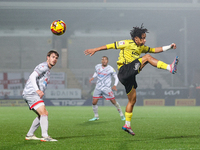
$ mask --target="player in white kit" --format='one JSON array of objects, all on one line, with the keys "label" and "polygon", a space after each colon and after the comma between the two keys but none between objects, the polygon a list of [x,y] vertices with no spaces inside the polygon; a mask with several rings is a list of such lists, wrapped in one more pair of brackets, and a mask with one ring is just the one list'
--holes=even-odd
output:
[{"label": "player in white kit", "polygon": [[[99,119],[97,101],[98,103],[99,98],[103,98],[103,96],[107,99],[105,100],[110,100],[112,104],[116,107],[121,117],[121,120],[125,120],[125,118],[123,114],[120,106],[118,102],[116,102],[115,97],[113,93],[112,89],[116,91],[117,91],[117,89],[116,87],[119,81],[115,70],[114,69],[114,68],[109,65],[108,64],[108,57],[104,56],[102,58],[102,64],[97,64],[95,67],[95,73],[94,73],[92,78],[89,80],[90,82],[96,77],[97,77],[97,81],[95,89],[93,95],[93,100],[92,104],[94,114],[94,118],[93,118],[88,121],[94,121]],[[115,79],[115,83],[111,90],[112,75]]]},{"label": "player in white kit", "polygon": [[[22,95],[26,102],[29,106],[30,110],[32,110],[38,115],[34,120],[25,138],[27,140],[32,140],[51,141],[58,141],[55,139],[51,138],[48,134],[48,111],[46,110],[44,102],[42,98],[43,98],[45,90],[50,79],[50,70],[57,62],[59,55],[57,51],[53,50],[52,50],[47,53],[47,58],[46,62],[44,62],[35,67],[34,71],[31,73],[23,91]],[[34,132],[39,128],[37,127],[41,126],[42,138],[37,138],[34,134]]]}]

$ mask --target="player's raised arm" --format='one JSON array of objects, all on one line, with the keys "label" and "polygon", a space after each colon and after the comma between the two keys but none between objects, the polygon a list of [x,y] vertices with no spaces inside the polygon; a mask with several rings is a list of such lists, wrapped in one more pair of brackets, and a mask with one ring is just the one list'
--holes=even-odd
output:
[{"label": "player's raised arm", "polygon": [[166,51],[172,49],[176,49],[176,44],[174,43],[171,44],[166,46],[158,47],[155,48],[155,53],[165,52]]},{"label": "player's raised arm", "polygon": [[89,49],[88,49],[84,51],[85,56],[86,55],[90,55],[90,56],[94,55],[97,51],[106,50],[107,50],[107,46],[105,45],[97,48]]}]

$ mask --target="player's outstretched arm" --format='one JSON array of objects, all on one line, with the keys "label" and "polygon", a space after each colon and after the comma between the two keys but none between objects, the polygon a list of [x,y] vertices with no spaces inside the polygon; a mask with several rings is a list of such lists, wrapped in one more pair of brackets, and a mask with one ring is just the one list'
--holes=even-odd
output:
[{"label": "player's outstretched arm", "polygon": [[90,56],[94,55],[97,51],[106,50],[107,50],[107,46],[105,45],[97,48],[89,49],[88,49],[84,51],[85,56],[86,55],[90,55]]},{"label": "player's outstretched arm", "polygon": [[176,49],[176,44],[174,43],[171,44],[166,46],[160,47],[155,48],[155,53],[165,52],[166,51],[172,49]]}]

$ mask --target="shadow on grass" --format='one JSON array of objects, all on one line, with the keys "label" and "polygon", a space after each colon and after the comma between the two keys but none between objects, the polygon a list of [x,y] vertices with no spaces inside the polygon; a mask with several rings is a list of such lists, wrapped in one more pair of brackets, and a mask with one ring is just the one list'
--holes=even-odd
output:
[{"label": "shadow on grass", "polygon": [[188,135],[184,136],[172,136],[160,138],[157,138],[157,140],[169,139],[173,139],[186,138],[200,138],[200,135]]},{"label": "shadow on grass", "polygon": [[71,138],[69,139],[74,138],[80,138],[89,137],[93,137],[106,136],[104,134],[100,134],[98,135],[95,134],[91,135],[86,135],[74,136],[70,136],[60,137],[56,137],[54,138],[58,140],[62,139],[66,139]]},{"label": "shadow on grass", "polygon": [[84,126],[93,125],[97,125],[107,123],[110,121],[87,121],[85,122],[78,125],[80,125]]},{"label": "shadow on grass", "polygon": [[132,139],[129,141],[147,141],[160,140],[176,139],[192,138],[200,138],[200,135],[187,135],[185,136],[171,136],[167,137],[155,138],[141,139]]}]

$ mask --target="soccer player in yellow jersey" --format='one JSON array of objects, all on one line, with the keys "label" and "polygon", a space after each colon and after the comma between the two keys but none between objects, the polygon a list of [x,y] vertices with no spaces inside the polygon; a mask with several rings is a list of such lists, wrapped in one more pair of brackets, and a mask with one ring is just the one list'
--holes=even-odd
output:
[{"label": "soccer player in yellow jersey", "polygon": [[132,39],[130,40],[125,40],[119,41],[109,44],[96,48],[92,49],[88,49],[84,51],[85,55],[89,55],[92,56],[98,51],[110,49],[120,49],[120,51],[117,63],[118,67],[118,77],[120,81],[125,87],[128,99],[129,100],[125,111],[125,119],[126,117],[125,125],[121,128],[125,131],[131,134],[131,135],[135,135],[135,134],[131,128],[131,121],[133,108],[136,102],[136,93],[137,83],[135,77],[142,69],[148,63],[155,67],[159,68],[160,69],[164,69],[169,71],[173,74],[176,73],[177,69],[178,60],[178,56],[177,55],[172,63],[173,64],[167,64],[163,62],[152,57],[151,55],[147,54],[142,57],[140,57],[141,53],[157,53],[164,52],[171,49],[176,49],[176,44],[174,43],[171,44],[166,46],[161,47],[151,48],[147,46],[145,46],[146,38],[146,33],[148,33],[148,30],[141,25],[141,27],[133,27],[133,28],[130,33]]}]

